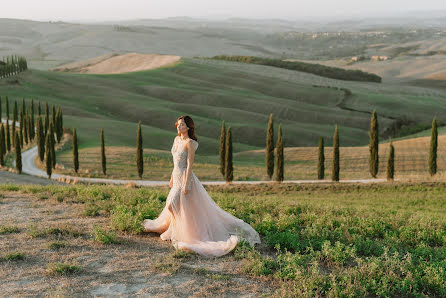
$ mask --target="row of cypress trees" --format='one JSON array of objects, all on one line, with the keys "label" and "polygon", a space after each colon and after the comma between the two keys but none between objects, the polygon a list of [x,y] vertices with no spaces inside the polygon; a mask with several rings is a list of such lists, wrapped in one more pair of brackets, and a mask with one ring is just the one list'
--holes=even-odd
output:
[{"label": "row of cypress trees", "polygon": [[20,72],[27,70],[27,62],[25,57],[23,57],[14,55],[12,56],[3,57],[0,61],[0,79],[2,78],[6,78],[17,74]]},{"label": "row of cypress trees", "polygon": [[[6,129],[2,122],[0,129],[0,164],[5,166],[5,157],[6,153],[11,151],[11,146],[15,147],[16,159],[16,168],[20,174],[22,170],[21,166],[21,152],[24,145],[36,140],[40,160],[43,161],[45,154],[45,148],[49,148],[51,157],[47,158],[50,162],[52,168],[55,168],[56,162],[54,146],[56,142],[60,143],[63,133],[63,117],[61,108],[59,106],[57,112],[54,104],[52,107],[52,114],[50,118],[48,103],[45,104],[45,127],[42,123],[42,115],[41,102],[39,101],[37,110],[38,114],[38,120],[34,122],[34,115],[35,111],[33,98],[28,108],[23,97],[20,112],[16,101],[14,101],[11,128],[10,123],[9,99],[6,95],[5,100]],[[0,120],[3,116],[2,105],[2,99],[0,96]],[[19,121],[19,126],[17,129],[15,124]],[[51,140],[44,141],[47,137]],[[52,134],[47,133],[50,129]]]},{"label": "row of cypress trees", "polygon": [[[378,132],[379,134],[376,108],[372,113],[369,135],[369,170],[372,177],[376,179],[379,168],[379,159],[378,148],[379,143]],[[431,176],[435,175],[437,171],[437,160],[438,134],[436,117],[434,117],[432,123],[430,146],[428,164],[429,172]],[[339,134],[337,125],[336,125],[333,144],[333,155],[332,178],[333,181],[339,181]],[[389,147],[389,151],[387,163],[387,180],[394,180],[395,154],[395,150],[391,139],[390,138]],[[319,142],[318,167],[318,171],[317,175],[318,179],[324,179],[324,163],[325,159],[324,154],[324,141],[323,137],[320,137]]]},{"label": "row of cypress trees", "polygon": [[[284,170],[283,138],[281,125],[279,125],[279,133],[275,148],[274,147],[274,131],[273,114],[270,114],[267,128],[266,145],[266,152],[265,161],[267,173],[270,179],[275,175],[276,182],[283,182]],[[375,108],[372,113],[369,135],[369,170],[372,177],[376,178],[378,173],[379,165],[379,156],[378,152],[379,144],[379,130],[377,113]],[[437,171],[437,158],[438,136],[436,116],[432,123],[431,142],[429,156],[429,173],[434,176]],[[332,181],[339,181],[340,166],[339,135],[339,128],[336,124],[333,139]],[[324,165],[325,160],[324,149],[324,138],[320,136],[319,140],[318,151],[319,151],[318,158],[317,175],[318,179],[324,179],[324,174],[325,170]],[[390,138],[389,147],[389,153],[387,163],[387,180],[394,180],[395,153],[395,149]],[[220,139],[220,173],[226,178],[225,169],[226,160],[224,147],[224,121],[223,121]],[[274,152],[276,152],[276,161],[275,163]],[[231,182],[233,179],[224,179]]]},{"label": "row of cypress trees", "polygon": [[[280,183],[284,180],[284,150],[282,128],[282,124],[279,125],[278,136],[275,148],[274,145],[274,137],[273,114],[270,114],[267,128],[266,147],[266,158],[267,173],[270,179],[275,173],[275,180]],[[221,129],[219,153],[220,157],[220,164],[219,168],[221,173],[225,179],[226,182],[231,182],[233,178],[232,142],[231,127],[228,127],[227,132],[225,126],[225,121],[223,121]],[[274,151],[276,152],[276,160],[275,162]]]}]

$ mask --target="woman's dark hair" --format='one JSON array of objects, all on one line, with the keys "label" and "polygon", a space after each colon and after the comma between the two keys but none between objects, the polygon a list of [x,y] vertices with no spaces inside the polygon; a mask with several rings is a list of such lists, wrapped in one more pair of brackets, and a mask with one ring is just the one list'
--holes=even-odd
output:
[{"label": "woman's dark hair", "polygon": [[[183,119],[188,128],[189,128],[188,133],[189,137],[194,140],[197,141],[199,141],[198,140],[195,134],[195,127],[194,122],[191,117],[187,115],[183,115],[177,119],[175,123],[175,126],[176,128],[179,121],[179,120]],[[180,135],[180,133],[177,134]]]}]

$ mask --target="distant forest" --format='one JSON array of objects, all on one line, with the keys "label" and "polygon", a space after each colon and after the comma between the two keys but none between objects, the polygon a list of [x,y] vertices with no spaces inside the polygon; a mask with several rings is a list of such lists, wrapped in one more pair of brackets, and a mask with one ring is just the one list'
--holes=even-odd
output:
[{"label": "distant forest", "polygon": [[277,67],[292,70],[310,73],[321,76],[340,80],[357,81],[363,81],[381,83],[382,79],[380,76],[359,70],[348,70],[340,68],[327,66],[319,64],[315,64],[302,62],[286,61],[278,59],[264,58],[253,56],[236,56],[218,55],[213,57],[211,59],[233,61],[245,63],[257,64]]}]

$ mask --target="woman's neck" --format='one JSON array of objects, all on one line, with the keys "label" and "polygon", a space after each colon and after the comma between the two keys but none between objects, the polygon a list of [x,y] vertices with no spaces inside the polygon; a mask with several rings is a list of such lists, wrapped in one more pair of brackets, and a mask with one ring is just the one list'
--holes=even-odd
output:
[{"label": "woman's neck", "polygon": [[189,138],[188,133],[183,133],[185,134],[181,133],[180,135],[180,139],[183,140],[185,140]]}]

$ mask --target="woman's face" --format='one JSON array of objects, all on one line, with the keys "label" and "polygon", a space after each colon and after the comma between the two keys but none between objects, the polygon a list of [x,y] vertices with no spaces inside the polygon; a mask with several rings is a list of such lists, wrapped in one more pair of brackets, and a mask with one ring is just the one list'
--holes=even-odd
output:
[{"label": "woman's face", "polygon": [[180,119],[177,123],[177,129],[178,133],[183,133],[187,131],[189,129],[184,121],[184,119]]}]

